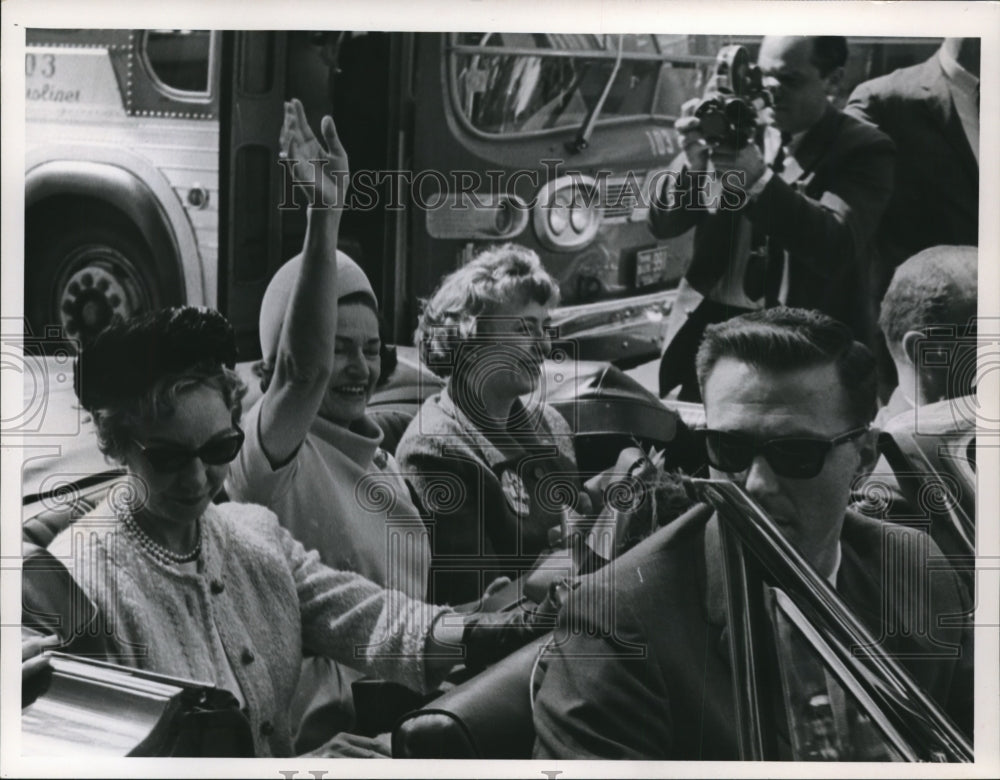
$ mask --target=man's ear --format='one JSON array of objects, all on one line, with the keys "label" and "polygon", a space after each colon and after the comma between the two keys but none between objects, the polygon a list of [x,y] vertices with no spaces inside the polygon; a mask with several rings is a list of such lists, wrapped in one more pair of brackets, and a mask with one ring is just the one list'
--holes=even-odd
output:
[{"label": "man's ear", "polygon": [[825,78],[827,95],[831,97],[835,97],[839,94],[845,73],[845,69],[842,65],[831,71]]},{"label": "man's ear", "polygon": [[911,366],[918,367],[918,360],[919,344],[926,338],[923,333],[913,330],[909,330],[903,336],[901,340],[902,353]]}]

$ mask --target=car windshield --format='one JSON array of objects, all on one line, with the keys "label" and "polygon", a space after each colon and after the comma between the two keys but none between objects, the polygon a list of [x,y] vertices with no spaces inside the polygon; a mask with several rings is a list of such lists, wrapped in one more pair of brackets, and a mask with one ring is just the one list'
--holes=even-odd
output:
[{"label": "car windshield", "polygon": [[682,101],[701,91],[708,67],[713,60],[711,45],[696,36],[559,34],[543,33],[463,33],[453,36],[451,68],[453,97],[460,113],[476,131],[492,134],[521,134],[580,126],[599,100],[614,69],[620,39],[623,58],[599,115],[602,120],[657,116],[669,119],[678,116]]}]

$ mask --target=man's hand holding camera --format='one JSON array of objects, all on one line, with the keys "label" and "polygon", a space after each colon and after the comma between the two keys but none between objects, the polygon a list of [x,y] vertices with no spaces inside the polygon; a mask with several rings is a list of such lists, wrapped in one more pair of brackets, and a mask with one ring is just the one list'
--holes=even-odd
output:
[{"label": "man's hand holding camera", "polygon": [[728,46],[719,52],[716,71],[708,84],[703,97],[690,100],[683,105],[680,118],[675,123],[690,171],[710,173],[710,186],[718,195],[722,187],[749,189],[765,175],[768,169],[761,150],[753,141],[762,123],[763,111],[773,105],[770,92],[764,88],[760,69],[750,63],[748,51],[738,46]]},{"label": "man's hand holding camera", "polygon": [[700,130],[700,120],[693,115],[701,99],[695,98],[684,103],[681,110],[681,115],[675,122],[674,128],[679,135],[682,148],[686,156],[688,169],[692,171],[701,171],[708,170],[708,162],[711,149]]},{"label": "man's hand holding camera", "polygon": [[768,169],[762,153],[756,144],[750,142],[738,150],[721,146],[711,149],[710,153],[711,163],[719,178],[725,181],[732,181],[734,174],[742,182],[742,186],[748,190],[759,181]]},{"label": "man's hand holding camera", "polygon": [[686,168],[689,173],[707,173],[708,179],[699,185],[709,187],[708,203],[720,204],[723,188],[736,189],[752,194],[751,189],[769,170],[759,147],[751,141],[737,148],[730,143],[710,143],[701,132],[701,120],[693,114],[701,100],[695,99],[684,104],[681,117],[676,120],[675,129],[679,134],[686,159]]}]

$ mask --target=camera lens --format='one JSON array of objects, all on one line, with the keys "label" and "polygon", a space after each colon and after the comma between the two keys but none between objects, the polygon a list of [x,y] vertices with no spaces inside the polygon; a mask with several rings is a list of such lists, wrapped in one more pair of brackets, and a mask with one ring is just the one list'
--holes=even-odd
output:
[{"label": "camera lens", "polygon": [[699,120],[699,130],[706,141],[712,144],[721,144],[729,134],[729,122],[722,108],[715,99],[701,104],[694,114]]}]

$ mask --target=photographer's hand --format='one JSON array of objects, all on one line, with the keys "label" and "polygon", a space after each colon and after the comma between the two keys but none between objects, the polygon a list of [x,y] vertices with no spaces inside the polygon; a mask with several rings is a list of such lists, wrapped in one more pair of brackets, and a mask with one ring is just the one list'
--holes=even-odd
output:
[{"label": "photographer's hand", "polygon": [[712,150],[710,157],[713,165],[719,176],[725,178],[731,171],[741,175],[741,186],[748,191],[765,173],[768,167],[760,150],[754,143],[748,143],[742,149],[738,150],[720,146]]},{"label": "photographer's hand", "polygon": [[681,146],[686,156],[688,169],[694,171],[703,171],[708,169],[709,147],[700,131],[700,120],[693,115],[700,99],[695,98],[684,103],[681,110],[681,116],[675,121],[674,128],[679,135]]}]

